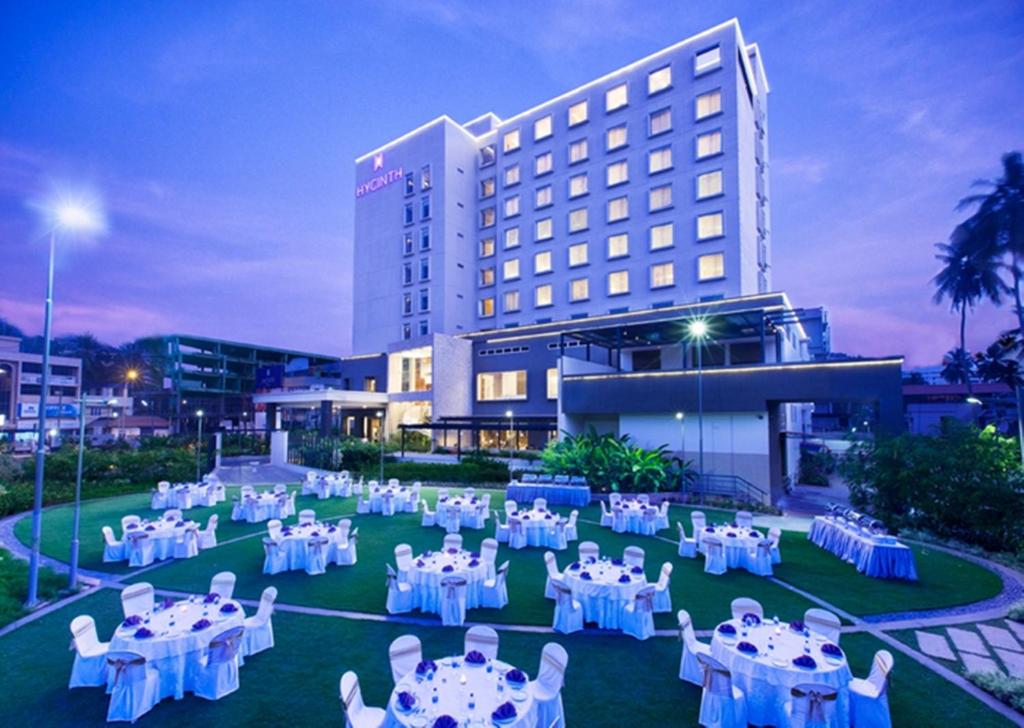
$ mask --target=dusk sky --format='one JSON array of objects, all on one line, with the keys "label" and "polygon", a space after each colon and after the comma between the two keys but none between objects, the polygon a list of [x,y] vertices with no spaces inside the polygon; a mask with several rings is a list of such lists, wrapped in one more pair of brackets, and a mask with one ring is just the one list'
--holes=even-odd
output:
[{"label": "dusk sky", "polygon": [[[106,236],[62,245],[58,266],[54,333],[89,332],[113,344],[146,334],[179,332],[342,355],[347,339],[355,157],[443,113],[463,122],[488,111],[506,117],[734,16],[739,18],[747,41],[759,43],[772,89],[769,109],[775,289],[787,291],[796,306],[826,306],[832,314],[834,350],[863,355],[906,354],[909,366],[935,363],[956,343],[957,318],[931,303],[934,247],[962,217],[953,208],[976,178],[998,176],[1000,154],[1024,146],[1024,5],[1018,0],[983,2],[784,3],[530,2],[489,3],[428,0],[378,2],[159,3],[5,2],[0,9],[0,314],[32,335],[41,331],[47,252],[37,205],[58,190],[86,190],[102,199],[109,221]],[[969,347],[981,348],[1011,324],[1010,309],[982,308],[969,321]]]}]

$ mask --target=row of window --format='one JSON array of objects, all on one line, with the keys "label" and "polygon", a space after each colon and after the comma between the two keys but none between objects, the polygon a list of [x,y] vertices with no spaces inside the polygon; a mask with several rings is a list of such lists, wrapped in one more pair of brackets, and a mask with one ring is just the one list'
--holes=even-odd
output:
[{"label": "row of window", "polygon": [[[418,310],[422,313],[429,312],[430,308],[430,290],[425,288],[419,290],[418,297]],[[404,292],[402,298],[402,315],[412,315],[414,306],[413,303],[413,294],[410,292]]]},{"label": "row of window", "polygon": [[[476,381],[476,400],[480,402],[512,400],[527,400],[527,370],[511,370],[495,372],[482,372],[477,374]],[[558,368],[547,368],[546,373],[546,397],[553,400],[558,398]]]},{"label": "row of window", "polygon": [[[403,233],[402,242],[402,250],[404,255],[409,255],[413,254],[415,245],[413,232],[408,230]],[[431,233],[430,228],[425,226],[420,229],[419,240],[419,251],[428,251],[431,247]]]},{"label": "row of window", "polygon": [[[431,216],[431,200],[429,195],[421,198],[420,203],[420,220],[429,220]],[[413,202],[406,202],[403,208],[403,225],[412,225],[415,221],[414,215],[415,211]]]},{"label": "row of window", "polygon": [[[412,338],[413,334],[413,323],[403,323],[402,325],[401,336],[402,340],[408,340]],[[425,336],[429,334],[429,321],[424,319],[418,322],[416,328],[418,336]]]},{"label": "row of window", "polygon": [[[419,262],[419,281],[428,281],[431,276],[430,258],[422,258]],[[412,261],[407,261],[403,263],[402,272],[402,281],[403,285],[408,285],[413,283],[413,277],[414,269]]]},{"label": "row of window", "polygon": [[[432,185],[431,165],[425,165],[421,168],[420,175],[420,190],[425,191],[431,189]],[[416,190],[415,176],[413,172],[408,172],[404,178],[404,185],[405,195],[408,196],[415,194]]]},{"label": "row of window", "polygon": [[[721,279],[725,274],[723,253],[713,253],[697,257],[698,282],[706,282]],[[650,265],[649,270],[649,288],[653,290],[675,286],[675,265],[672,261]],[[631,293],[629,270],[620,270],[608,273],[606,277],[606,292],[608,296],[619,296]],[[568,300],[572,303],[590,300],[590,280],[587,276],[568,281]],[[533,309],[554,306],[554,284],[546,283],[533,286]],[[517,289],[502,293],[502,313],[514,313],[522,310],[521,292]],[[478,306],[478,315],[483,318],[493,317],[496,313],[496,296],[486,296],[479,299]]]}]

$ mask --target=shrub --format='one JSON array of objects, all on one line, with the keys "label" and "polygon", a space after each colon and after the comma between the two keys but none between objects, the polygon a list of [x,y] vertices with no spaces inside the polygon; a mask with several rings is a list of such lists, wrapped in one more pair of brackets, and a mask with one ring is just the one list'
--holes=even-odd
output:
[{"label": "shrub", "polygon": [[[427,463],[408,461],[385,463],[384,472],[385,479],[396,478],[404,482],[416,481],[442,483],[483,483],[506,484],[509,479],[509,472],[506,463],[486,458],[477,458],[465,457],[461,463]],[[379,475],[379,464],[375,463],[362,468],[358,471],[365,479],[377,479]]]},{"label": "shrub", "polygon": [[1018,601],[1011,605],[1008,611],[1008,618],[1015,622],[1024,623],[1024,601]]},{"label": "shrub", "polygon": [[[407,430],[405,433],[405,444],[404,449],[408,452],[430,452],[432,445],[430,436],[422,432],[414,430]],[[386,449],[389,451],[402,451],[402,436],[400,432],[395,432],[390,436],[386,442]]]},{"label": "shrub", "polygon": [[803,484],[829,486],[829,475],[835,471],[835,458],[831,451],[826,448],[822,448],[815,450],[801,448],[799,466],[798,481]]},{"label": "shrub", "polygon": [[967,678],[980,688],[991,694],[1002,702],[1012,707],[1019,712],[1024,712],[1024,680],[1017,678],[1009,677],[998,671],[991,672],[972,672],[967,674]]},{"label": "shrub", "polygon": [[628,435],[599,434],[592,426],[588,431],[575,435],[565,433],[560,440],[549,442],[541,457],[544,469],[551,474],[579,475],[585,477],[592,488],[599,491],[630,492],[655,492],[659,490],[677,490],[679,483],[679,473],[667,456],[667,445],[650,451],[635,445]]},{"label": "shrub", "polygon": [[[28,566],[26,562],[15,558],[6,550],[0,548],[0,627],[18,619],[25,614],[23,603],[27,596]],[[41,599],[48,600],[57,595],[66,583],[66,579],[49,568],[40,568],[38,592]]]},{"label": "shrub", "polygon": [[367,442],[355,437],[325,437],[313,432],[294,432],[290,432],[289,453],[290,460],[307,467],[338,471],[342,469],[359,471],[373,463],[379,463],[380,453],[380,443]]}]

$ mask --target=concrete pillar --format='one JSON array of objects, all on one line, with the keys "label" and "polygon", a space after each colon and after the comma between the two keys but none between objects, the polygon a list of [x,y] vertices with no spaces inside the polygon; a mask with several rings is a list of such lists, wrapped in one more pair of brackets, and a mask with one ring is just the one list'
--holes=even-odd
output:
[{"label": "concrete pillar", "polygon": [[215,468],[219,468],[221,465],[223,438],[223,433],[218,431],[215,435]]},{"label": "concrete pillar", "polygon": [[272,432],[280,427],[278,420],[278,408],[276,404],[271,403],[266,405],[266,428],[268,432]]},{"label": "concrete pillar", "polygon": [[319,431],[321,436],[330,436],[333,424],[333,405],[331,401],[320,401],[320,424]]},{"label": "concrete pillar", "polygon": [[284,430],[275,430],[271,432],[270,441],[270,456],[271,464],[276,465],[286,465],[288,461],[288,431]]}]

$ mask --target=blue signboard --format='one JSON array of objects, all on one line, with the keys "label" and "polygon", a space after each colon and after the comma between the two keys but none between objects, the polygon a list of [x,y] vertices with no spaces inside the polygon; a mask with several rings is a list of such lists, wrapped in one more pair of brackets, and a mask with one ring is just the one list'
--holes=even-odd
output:
[{"label": "blue signboard", "polygon": [[283,380],[285,369],[284,365],[270,365],[256,368],[256,390],[263,390],[279,388],[283,386]]},{"label": "blue signboard", "polygon": [[[77,404],[72,403],[47,403],[46,410],[46,418],[77,418],[79,413]],[[38,403],[18,403],[18,419],[37,419],[39,415],[39,407]]]}]

